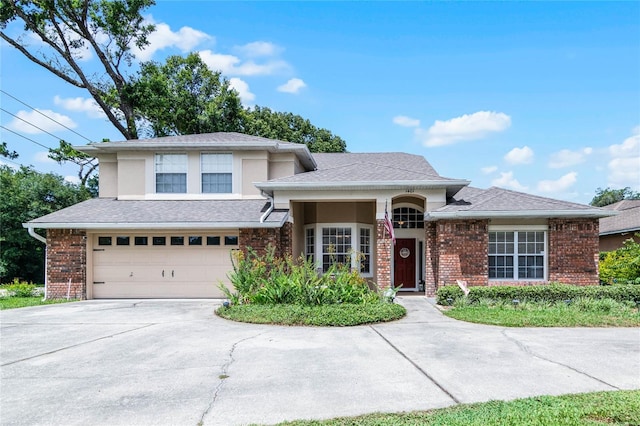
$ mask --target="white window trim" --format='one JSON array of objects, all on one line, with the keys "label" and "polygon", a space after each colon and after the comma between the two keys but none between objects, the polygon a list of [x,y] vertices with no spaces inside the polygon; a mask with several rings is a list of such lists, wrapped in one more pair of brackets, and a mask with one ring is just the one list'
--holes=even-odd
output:
[{"label": "white window trim", "polygon": [[[234,192],[234,174],[234,158],[233,153],[229,152],[210,152],[204,151],[199,154],[199,193],[208,196],[212,195],[217,196],[231,196]],[[202,177],[204,172],[203,169],[203,155],[210,155],[213,154],[226,154],[231,156],[231,193],[208,193],[202,192],[202,185],[203,181]]]},{"label": "white window trim", "polygon": [[[189,189],[189,175],[188,171],[189,167],[189,158],[188,153],[184,152],[155,152],[153,158],[153,194],[169,197],[182,194],[183,195],[188,193]],[[185,173],[186,183],[185,193],[175,193],[171,192],[167,193],[163,192],[157,192],[157,177],[158,173],[170,173],[168,172],[158,172],[157,169],[158,164],[157,157],[159,155],[185,155],[185,168],[184,172],[174,172],[177,173]]]},{"label": "white window trim", "polygon": [[[514,260],[514,273],[512,278],[488,278],[489,281],[499,282],[514,281],[528,281],[543,282],[548,281],[548,225],[520,225],[516,227],[507,225],[496,225],[492,226],[489,226],[489,232],[514,232],[514,254],[503,254],[513,256]],[[542,254],[543,258],[543,278],[518,278],[518,258],[520,255],[518,252],[518,241],[517,234],[519,231],[526,232],[543,232],[544,240],[544,249]],[[487,266],[488,264],[488,258],[492,255],[488,253],[487,260]],[[525,257],[527,254],[523,254]]]},{"label": "white window trim", "polygon": [[373,278],[375,252],[374,235],[374,229],[373,225],[357,223],[315,223],[304,227],[305,231],[304,238],[305,256],[307,255],[306,250],[306,230],[310,228],[314,228],[315,261],[316,269],[322,270],[323,246],[322,248],[323,232],[323,228],[350,228],[352,240],[351,268],[355,269],[359,267],[356,253],[360,252],[360,229],[367,228],[370,232],[370,264],[368,273],[360,273],[361,277]]}]

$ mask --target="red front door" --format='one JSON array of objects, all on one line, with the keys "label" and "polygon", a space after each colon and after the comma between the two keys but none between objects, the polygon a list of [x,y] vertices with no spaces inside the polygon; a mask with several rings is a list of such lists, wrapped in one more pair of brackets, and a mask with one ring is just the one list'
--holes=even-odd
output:
[{"label": "red front door", "polygon": [[415,280],[416,272],[416,239],[403,239],[397,238],[394,250],[394,286],[398,286],[402,284],[402,289],[408,289],[415,288],[416,284]]}]

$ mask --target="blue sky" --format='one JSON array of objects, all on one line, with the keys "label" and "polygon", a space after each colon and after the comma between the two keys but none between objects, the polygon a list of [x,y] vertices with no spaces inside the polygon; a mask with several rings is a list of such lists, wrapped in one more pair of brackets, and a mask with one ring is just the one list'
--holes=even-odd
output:
[{"label": "blue sky", "polygon": [[[242,96],[244,106],[258,105],[298,114],[344,138],[350,152],[404,151],[425,156],[442,176],[472,180],[472,185],[485,188],[493,185],[588,204],[597,187],[626,187],[640,190],[640,2],[277,2],[162,1],[148,10],[148,19],[158,26],[151,45],[137,56],[160,61],[168,55],[198,52],[213,69],[220,69]],[[2,92],[2,108],[37,124],[57,137],[30,128],[3,111],[2,125],[43,145],[55,147],[59,137],[79,146],[89,140],[122,140],[121,136],[94,108],[87,93],[60,81],[4,43],[0,44],[2,90],[67,125],[79,134],[61,128]],[[73,177],[76,168],[47,161],[44,147],[2,129],[2,140],[21,155],[17,163],[32,164],[38,169]],[[11,25],[6,31],[16,35],[21,28]],[[85,64],[90,67],[94,60],[86,56]]]}]

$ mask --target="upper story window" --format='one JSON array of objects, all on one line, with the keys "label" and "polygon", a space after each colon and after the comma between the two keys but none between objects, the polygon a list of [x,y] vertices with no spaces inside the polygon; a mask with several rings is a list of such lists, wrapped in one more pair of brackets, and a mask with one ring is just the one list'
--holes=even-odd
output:
[{"label": "upper story window", "polygon": [[187,154],[155,154],[155,161],[156,193],[186,193],[187,185]]},{"label": "upper story window", "polygon": [[204,153],[201,156],[202,191],[202,193],[232,193],[232,154]]}]

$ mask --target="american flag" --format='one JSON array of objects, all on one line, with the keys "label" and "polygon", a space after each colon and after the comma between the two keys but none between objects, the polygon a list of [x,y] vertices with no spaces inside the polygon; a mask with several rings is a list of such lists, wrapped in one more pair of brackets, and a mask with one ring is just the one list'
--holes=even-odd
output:
[{"label": "american flag", "polygon": [[391,238],[394,245],[396,244],[396,240],[392,221],[389,218],[387,208],[387,203],[385,203],[385,213],[384,222],[385,228],[387,232]]}]

